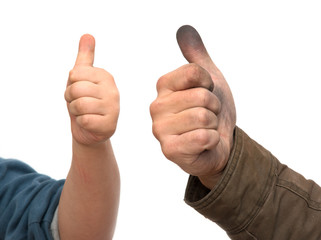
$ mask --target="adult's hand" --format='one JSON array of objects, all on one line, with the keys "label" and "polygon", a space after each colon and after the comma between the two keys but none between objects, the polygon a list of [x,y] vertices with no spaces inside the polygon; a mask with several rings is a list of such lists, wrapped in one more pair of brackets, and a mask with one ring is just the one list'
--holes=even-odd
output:
[{"label": "adult's hand", "polygon": [[221,175],[227,163],[233,144],[233,134],[236,123],[236,112],[233,97],[225,78],[213,62],[208,53],[197,31],[192,26],[182,26],[177,33],[177,40],[180,48],[184,56],[189,63],[161,77],[157,84],[157,89],[158,95],[155,101],[150,105],[150,111],[153,122],[153,133],[160,143],[164,154],[167,158],[177,164],[184,170],[191,175],[198,176],[201,182],[210,189],[212,189]]}]

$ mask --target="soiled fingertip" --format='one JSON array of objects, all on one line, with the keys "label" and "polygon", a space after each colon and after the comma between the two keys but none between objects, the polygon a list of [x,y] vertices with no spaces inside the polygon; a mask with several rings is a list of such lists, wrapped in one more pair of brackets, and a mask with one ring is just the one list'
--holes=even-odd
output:
[{"label": "soiled fingertip", "polygon": [[178,44],[180,48],[182,53],[188,62],[193,62],[197,63],[201,60],[199,59],[204,59],[208,58],[208,54],[207,51],[199,34],[195,28],[189,25],[184,25],[178,29],[176,36]]},{"label": "soiled fingertip", "polygon": [[176,36],[179,46],[187,44],[194,46],[194,45],[198,45],[203,42],[202,41],[201,38],[199,34],[195,28],[189,25],[183,25],[185,26],[181,26],[178,30]]}]

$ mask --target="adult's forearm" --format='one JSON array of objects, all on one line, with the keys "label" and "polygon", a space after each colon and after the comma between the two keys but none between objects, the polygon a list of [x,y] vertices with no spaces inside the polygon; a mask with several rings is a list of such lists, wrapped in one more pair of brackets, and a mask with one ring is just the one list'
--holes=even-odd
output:
[{"label": "adult's forearm", "polygon": [[215,187],[210,190],[203,186],[197,177],[191,177],[189,183],[186,194],[186,202],[206,217],[217,223],[227,232],[231,239],[320,239],[321,233],[320,227],[321,221],[321,188],[314,182],[306,179],[286,166],[280,163],[272,154],[250,138],[241,130],[237,127],[235,138],[235,144],[228,164],[221,178]]},{"label": "adult's forearm", "polygon": [[120,178],[117,164],[115,159],[110,141],[93,146],[85,146],[73,140],[73,155],[71,167],[60,199],[58,216],[60,236],[62,240],[66,239],[70,240],[75,239],[111,239],[113,235],[116,223],[119,200],[120,188]]}]

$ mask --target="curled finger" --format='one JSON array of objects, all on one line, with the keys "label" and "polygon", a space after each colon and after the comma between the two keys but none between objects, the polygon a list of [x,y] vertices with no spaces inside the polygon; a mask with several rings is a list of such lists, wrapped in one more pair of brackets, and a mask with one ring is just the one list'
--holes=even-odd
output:
[{"label": "curled finger", "polygon": [[95,114],[102,115],[106,114],[107,108],[106,110],[102,100],[90,97],[82,97],[71,102],[68,107],[69,111],[72,115],[77,116],[88,114]]}]

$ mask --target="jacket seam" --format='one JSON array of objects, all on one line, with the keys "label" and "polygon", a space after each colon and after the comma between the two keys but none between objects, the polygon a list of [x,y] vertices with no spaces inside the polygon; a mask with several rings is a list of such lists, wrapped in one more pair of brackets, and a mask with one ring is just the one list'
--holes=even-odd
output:
[{"label": "jacket seam", "polygon": [[321,211],[321,203],[313,200],[309,197],[309,193],[308,193],[296,185],[291,182],[287,181],[283,179],[278,179],[276,186],[286,189],[290,191],[304,200],[307,204],[309,208],[319,211]]},{"label": "jacket seam", "polygon": [[226,231],[233,234],[242,232],[243,230],[247,231],[246,229],[251,223],[259,213],[262,208],[264,205],[269,195],[274,184],[273,183],[276,175],[277,167],[276,160],[270,152],[271,164],[271,165],[268,177],[266,182],[265,189],[262,191],[261,196],[257,201],[256,205],[255,206],[245,219],[244,223],[239,225],[240,226],[232,228]]},{"label": "jacket seam", "polygon": [[246,235],[248,235],[254,239],[252,240],[257,240],[257,236],[256,238],[252,233],[247,230],[244,231],[248,234]]}]

